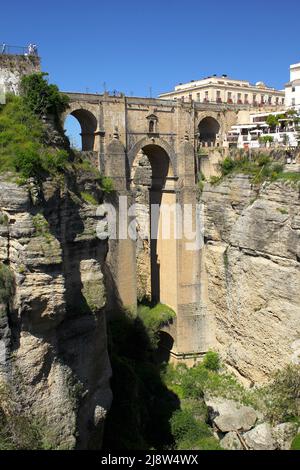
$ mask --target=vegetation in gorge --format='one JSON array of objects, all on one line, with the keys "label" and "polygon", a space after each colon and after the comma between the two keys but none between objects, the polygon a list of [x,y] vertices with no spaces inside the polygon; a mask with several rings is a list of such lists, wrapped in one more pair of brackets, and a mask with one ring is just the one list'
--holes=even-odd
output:
[{"label": "vegetation in gorge", "polygon": [[1,262],[0,263],[0,304],[5,305],[7,305],[13,293],[14,282],[14,278],[12,273],[8,266],[7,266]]},{"label": "vegetation in gorge", "polygon": [[0,107],[0,172],[10,171],[18,174],[25,179],[32,177],[38,179],[44,174],[51,174],[59,172],[65,168],[68,161],[68,154],[65,150],[59,149],[51,148],[43,143],[43,139],[44,131],[42,121],[29,108],[24,97],[8,96],[6,104]]},{"label": "vegetation in gorge", "polygon": [[0,383],[0,450],[42,450],[51,449],[51,445],[47,442],[47,437],[49,433],[46,426],[42,426],[40,422],[29,414],[20,410],[20,407],[17,402],[13,399],[10,391],[7,385],[3,383]]},{"label": "vegetation in gorge", "polygon": [[[56,85],[48,84],[46,73],[38,73],[23,77],[21,84],[21,96],[6,95],[6,104],[0,106],[0,173],[10,172],[18,176],[18,182],[23,185],[30,177],[39,182],[48,176],[57,177],[66,173],[75,176],[84,172],[92,173],[98,180],[99,186],[104,193],[111,193],[113,189],[112,179],[102,176],[97,169],[93,167],[90,161],[86,159],[78,152],[73,151],[69,146],[63,131],[60,127],[58,120],[59,115],[68,108],[68,97],[60,93]],[[47,137],[47,129],[43,119],[50,115],[54,120],[55,131],[61,136],[61,143],[55,146],[50,143]]]},{"label": "vegetation in gorge", "polygon": [[174,446],[174,439],[171,432],[170,420],[174,411],[179,408],[179,400],[175,393],[168,389],[161,378],[161,366],[155,359],[155,352],[152,346],[146,329],[141,319],[123,311],[114,312],[114,319],[108,324],[109,350],[113,374],[111,384],[114,399],[106,421],[104,439],[104,450],[125,449],[165,449]]},{"label": "vegetation in gorge", "polygon": [[253,183],[261,183],[265,181],[272,181],[281,180],[295,182],[295,183],[300,182],[300,177],[299,173],[285,172],[283,170],[283,164],[273,160],[267,155],[259,154],[250,159],[248,155],[240,156],[234,158],[230,156],[225,158],[220,164],[221,177],[212,177],[210,181],[212,184],[216,184],[221,181],[222,177],[234,174],[246,174],[251,176]]},{"label": "vegetation in gorge", "polygon": [[159,331],[165,326],[169,325],[174,320],[175,316],[175,312],[169,307],[160,303],[152,307],[148,305],[140,304],[138,308],[138,316],[142,322],[147,332],[148,337],[153,348],[157,347],[159,340]]}]

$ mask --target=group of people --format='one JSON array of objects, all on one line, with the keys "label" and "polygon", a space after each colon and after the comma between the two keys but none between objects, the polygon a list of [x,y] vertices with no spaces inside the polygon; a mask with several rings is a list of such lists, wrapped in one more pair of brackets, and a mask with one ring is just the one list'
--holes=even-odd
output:
[{"label": "group of people", "polygon": [[37,46],[36,44],[32,44],[30,43],[28,47],[28,55],[32,55],[36,56],[38,55],[38,51]]},{"label": "group of people", "polygon": [[[38,49],[36,44],[32,44],[30,43],[24,52],[24,55],[35,56],[39,55],[38,54]],[[8,46],[4,43],[2,43],[1,52],[1,54],[5,54],[9,52]]]}]

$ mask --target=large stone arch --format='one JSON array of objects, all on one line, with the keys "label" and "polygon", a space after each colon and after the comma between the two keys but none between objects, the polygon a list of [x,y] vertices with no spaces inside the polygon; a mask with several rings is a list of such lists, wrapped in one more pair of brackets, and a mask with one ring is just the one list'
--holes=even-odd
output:
[{"label": "large stone arch", "polygon": [[174,177],[178,177],[177,162],[177,156],[174,150],[169,143],[162,139],[158,138],[151,138],[145,137],[136,143],[131,149],[128,153],[128,159],[129,171],[131,172],[132,167],[135,159],[138,153],[144,148],[148,146],[156,146],[161,148],[165,151],[169,158],[172,168]]},{"label": "large stone arch", "polygon": [[79,123],[81,128],[82,147],[82,151],[91,151],[96,150],[95,139],[96,135],[98,131],[98,120],[95,114],[92,106],[85,105],[84,107],[78,103],[74,102],[70,104],[68,109],[62,116],[62,124],[64,128],[64,123],[67,117],[71,115],[75,117]]}]

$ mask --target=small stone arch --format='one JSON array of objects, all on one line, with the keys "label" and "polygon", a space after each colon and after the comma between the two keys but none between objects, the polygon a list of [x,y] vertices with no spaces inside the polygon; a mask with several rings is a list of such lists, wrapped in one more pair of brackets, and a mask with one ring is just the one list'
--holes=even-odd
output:
[{"label": "small stone arch", "polygon": [[204,116],[200,121],[198,125],[198,132],[199,140],[202,145],[215,146],[218,137],[221,131],[222,125],[219,119],[214,116]]},{"label": "small stone arch", "polygon": [[91,151],[95,150],[95,139],[96,133],[98,129],[98,121],[94,113],[90,110],[77,105],[75,103],[71,103],[70,107],[66,113],[62,116],[62,120],[64,123],[67,116],[71,115],[76,118],[80,125],[81,129],[82,151]]},{"label": "small stone arch", "polygon": [[145,137],[135,144],[132,148],[128,153],[128,159],[129,171],[131,172],[132,167],[135,159],[138,153],[145,147],[150,146],[154,146],[161,147],[166,153],[169,157],[173,172],[174,177],[177,177],[177,156],[175,152],[168,142],[162,139],[158,138],[152,138]]}]

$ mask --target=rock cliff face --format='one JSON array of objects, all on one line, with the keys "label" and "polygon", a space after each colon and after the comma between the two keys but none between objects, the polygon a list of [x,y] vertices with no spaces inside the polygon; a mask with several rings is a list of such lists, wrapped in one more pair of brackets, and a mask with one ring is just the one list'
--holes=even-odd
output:
[{"label": "rock cliff face", "polygon": [[0,330],[0,377],[2,382],[8,383],[12,394],[24,409],[29,409],[40,419],[44,420],[48,443],[52,448],[87,448],[101,445],[104,418],[111,402],[111,393],[109,383],[111,372],[107,349],[105,310],[109,295],[105,285],[105,261],[107,249],[106,243],[96,237],[96,206],[84,202],[77,194],[88,190],[101,199],[95,181],[82,178],[75,193],[67,182],[48,180],[39,188],[30,185],[21,187],[0,177],[0,205],[2,214],[0,228],[0,260],[9,266],[14,275],[15,283],[15,294],[7,312],[2,311]]},{"label": "rock cliff face", "polygon": [[40,61],[39,57],[34,56],[22,55],[12,55],[0,54],[0,92],[3,87],[3,93],[10,93],[19,94],[19,89],[20,81],[23,76],[33,73],[40,72]]},{"label": "rock cliff face", "polygon": [[265,184],[260,188],[252,187],[249,177],[241,175],[226,179],[219,185],[206,185],[202,197],[205,210],[205,245],[203,253],[204,265],[202,276],[205,286],[203,297],[211,321],[210,326],[214,337],[213,346],[221,352],[228,365],[233,367],[243,377],[257,383],[266,381],[271,373],[289,363],[299,361],[300,347],[300,206],[299,187],[280,182]]}]

